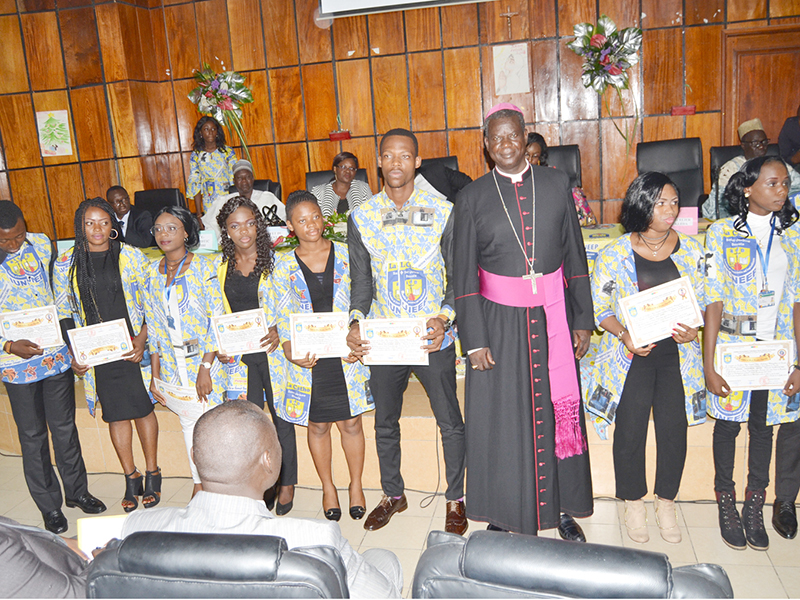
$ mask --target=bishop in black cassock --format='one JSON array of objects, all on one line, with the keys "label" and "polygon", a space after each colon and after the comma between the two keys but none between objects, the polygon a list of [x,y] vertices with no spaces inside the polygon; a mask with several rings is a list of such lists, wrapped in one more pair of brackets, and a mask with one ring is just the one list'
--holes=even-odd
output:
[{"label": "bishop in black cassock", "polygon": [[487,116],[486,146],[497,167],[517,175],[509,176],[494,169],[462,190],[455,205],[454,278],[458,329],[463,352],[470,352],[466,383],[467,516],[473,520],[487,522],[502,529],[529,534],[558,526],[562,512],[579,518],[593,513],[591,480],[584,417],[579,398],[574,416],[576,436],[582,446],[568,458],[556,458],[556,424],[548,367],[548,330],[544,307],[515,307],[493,302],[481,295],[479,269],[502,276],[520,278],[529,274],[531,257],[535,273],[548,274],[563,268],[566,319],[580,356],[588,349],[588,333],[594,328],[590,281],[583,242],[566,174],[555,169],[528,165],[524,157],[525,135],[522,115],[505,110]]}]

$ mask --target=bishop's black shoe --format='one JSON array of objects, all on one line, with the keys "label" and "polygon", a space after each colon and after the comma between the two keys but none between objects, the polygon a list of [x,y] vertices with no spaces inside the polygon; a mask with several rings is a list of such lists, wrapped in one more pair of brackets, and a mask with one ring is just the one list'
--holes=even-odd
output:
[{"label": "bishop's black shoe", "polygon": [[788,539],[796,538],[798,525],[797,521],[795,503],[788,501],[778,501],[776,500],[773,505],[773,512],[772,523],[775,530],[781,537]]},{"label": "bishop's black shoe", "polygon": [[42,513],[45,529],[55,534],[60,534],[66,532],[68,528],[68,521],[60,509],[56,509],[47,513]]},{"label": "bishop's black shoe", "polygon": [[573,517],[565,513],[561,513],[558,531],[561,538],[568,541],[582,542],[585,543],[586,539],[583,530],[574,519]]}]

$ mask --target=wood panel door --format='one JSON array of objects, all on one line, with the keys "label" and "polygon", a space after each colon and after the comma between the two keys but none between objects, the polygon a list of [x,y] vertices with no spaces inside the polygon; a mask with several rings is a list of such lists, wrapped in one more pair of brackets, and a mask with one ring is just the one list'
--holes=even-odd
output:
[{"label": "wood panel door", "polygon": [[800,25],[793,24],[752,29],[723,30],[723,115],[722,132],[724,145],[733,145],[739,142],[736,130],[741,122],[754,118],[760,118],[770,139],[776,140],[786,118],[795,114],[797,110],[797,97],[794,85],[797,75],[800,71]]}]

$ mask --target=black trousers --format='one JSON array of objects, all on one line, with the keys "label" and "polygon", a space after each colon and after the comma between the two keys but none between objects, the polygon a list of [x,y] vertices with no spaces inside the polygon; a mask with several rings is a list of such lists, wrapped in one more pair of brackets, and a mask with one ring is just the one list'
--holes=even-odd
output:
[{"label": "black trousers", "polygon": [[687,422],[685,404],[685,396],[680,369],[679,355],[675,352],[662,357],[642,357],[634,355],[616,412],[613,451],[617,497],[627,500],[638,500],[647,494],[645,459],[645,450],[650,413],[652,409],[657,448],[655,494],[661,498],[672,500],[677,496],[685,463],[687,448]]},{"label": "black trousers", "polygon": [[16,423],[22,452],[24,473],[27,485],[34,501],[41,512],[47,513],[61,508],[63,499],[59,483],[52,464],[48,441],[48,427],[51,432],[56,463],[67,498],[75,499],[88,492],[87,477],[75,421],[74,375],[71,369],[63,373],[37,382],[21,384],[5,384],[14,418]]},{"label": "black trousers", "polygon": [[776,443],[776,461],[775,490],[776,500],[795,502],[800,488],[800,419],[791,423],[784,423],[779,426]]},{"label": "black trousers", "polygon": [[295,430],[294,425],[285,421],[277,416],[273,402],[273,396],[268,363],[265,359],[248,365],[247,394],[248,400],[263,410],[266,396],[266,403],[276,429],[282,452],[282,460],[280,476],[280,485],[296,485],[298,480],[298,465]]},{"label": "black trousers", "polygon": [[[763,490],[769,485],[769,470],[771,458],[773,434],[772,427],[766,425],[768,390],[763,390],[752,391],[749,408],[748,429],[749,437],[747,487],[754,490]],[[716,492],[735,492],[733,476],[735,453],[735,441],[740,431],[741,422],[716,419],[713,435],[713,452],[715,468],[715,480],[714,484]]]},{"label": "black trousers", "polygon": [[415,373],[425,389],[442,437],[447,485],[446,500],[459,500],[464,494],[465,446],[465,430],[462,416],[456,395],[455,364],[455,350],[452,346],[429,355],[429,366],[371,366],[370,388],[375,402],[375,422],[376,442],[383,493],[389,496],[398,496],[404,493],[404,482],[400,471],[401,461],[400,430],[399,421],[402,409],[404,392],[407,388],[410,374]]}]

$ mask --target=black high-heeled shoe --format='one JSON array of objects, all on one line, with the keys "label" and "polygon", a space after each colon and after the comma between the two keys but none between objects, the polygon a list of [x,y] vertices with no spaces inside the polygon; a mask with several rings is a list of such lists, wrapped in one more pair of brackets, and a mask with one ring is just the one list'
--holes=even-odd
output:
[{"label": "black high-heeled shoe", "polygon": [[[146,471],[144,491],[142,503],[145,508],[152,508],[159,504],[161,496],[161,492],[162,476],[160,466],[154,471]],[[150,497],[154,500],[147,501]]]},{"label": "black high-heeled shoe", "polygon": [[[142,496],[144,488],[143,485],[143,479],[138,469],[134,468],[134,471],[129,474],[125,474],[126,486],[126,492],[122,502],[122,508],[126,513],[130,513],[138,508],[138,503],[137,496]],[[138,473],[139,477],[133,477]],[[126,506],[126,502],[132,503]]]},{"label": "black high-heeled shoe", "polygon": [[349,510],[350,517],[354,520],[359,520],[363,518],[366,512],[366,508],[363,506],[352,506]]},{"label": "black high-heeled shoe", "polygon": [[338,508],[332,508],[324,511],[324,515],[326,519],[333,521],[339,521],[341,517],[341,509],[337,507]]}]

